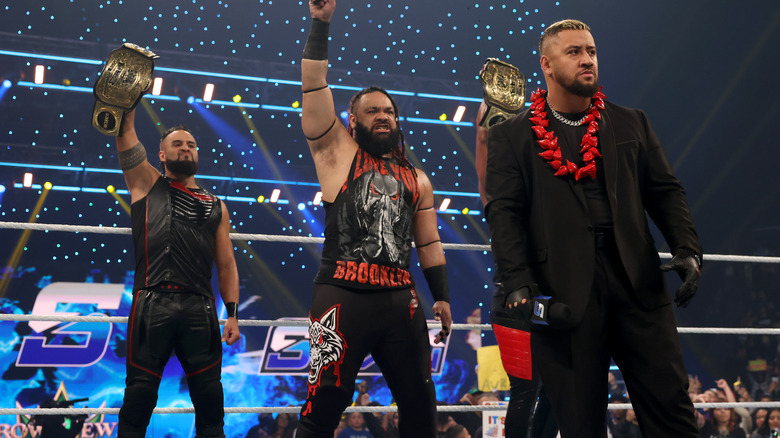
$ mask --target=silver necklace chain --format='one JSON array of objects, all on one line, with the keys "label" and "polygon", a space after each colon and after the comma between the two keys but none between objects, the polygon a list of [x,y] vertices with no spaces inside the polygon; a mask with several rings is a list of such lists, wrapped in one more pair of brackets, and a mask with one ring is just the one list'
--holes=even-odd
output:
[{"label": "silver necklace chain", "polygon": [[567,125],[576,127],[577,126],[581,126],[586,118],[587,114],[577,121],[573,121],[565,117],[560,114],[550,106],[548,105],[554,117],[559,121]]}]

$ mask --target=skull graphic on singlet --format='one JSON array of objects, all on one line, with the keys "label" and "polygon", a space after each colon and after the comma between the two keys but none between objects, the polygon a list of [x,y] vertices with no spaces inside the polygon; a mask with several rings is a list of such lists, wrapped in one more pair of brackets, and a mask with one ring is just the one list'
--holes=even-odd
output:
[{"label": "skull graphic on singlet", "polygon": [[[356,260],[371,263],[377,263],[393,266],[407,266],[410,260],[412,215],[411,207],[404,199],[405,186],[392,175],[370,170],[358,176],[351,184],[354,191],[354,202],[351,207],[348,203],[343,204],[339,220],[345,222],[339,223],[340,241],[343,244],[355,241],[354,234],[359,233],[361,245],[352,246],[350,255]],[[354,208],[354,213],[350,211]]]}]

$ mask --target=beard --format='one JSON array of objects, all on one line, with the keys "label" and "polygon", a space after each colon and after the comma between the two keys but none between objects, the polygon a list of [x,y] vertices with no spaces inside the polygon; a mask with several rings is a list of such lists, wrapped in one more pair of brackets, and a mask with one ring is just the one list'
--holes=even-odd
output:
[{"label": "beard", "polygon": [[361,123],[357,122],[354,129],[354,138],[360,148],[376,157],[381,157],[399,147],[400,139],[400,129],[396,128],[391,130],[387,136],[378,136],[372,133],[369,128],[365,126]]},{"label": "beard", "polygon": [[187,176],[191,176],[196,174],[198,169],[198,162],[191,160],[166,160],[164,163],[165,168],[172,173],[179,175]]},{"label": "beard", "polygon": [[593,83],[584,83],[579,81],[577,77],[568,82],[564,82],[563,75],[556,75],[553,77],[562,78],[557,80],[557,81],[565,90],[577,96],[591,98],[599,89],[598,78],[598,74],[594,72],[595,74]]},{"label": "beard", "polygon": [[596,75],[594,83],[584,83],[577,80],[576,78],[569,83],[565,83],[561,84],[567,91],[577,96],[590,98],[599,90],[598,77]]},{"label": "beard", "polygon": [[568,84],[562,84],[565,89],[571,93],[578,96],[590,98],[598,91],[599,87],[598,80],[597,80],[591,84],[586,84],[575,80]]}]

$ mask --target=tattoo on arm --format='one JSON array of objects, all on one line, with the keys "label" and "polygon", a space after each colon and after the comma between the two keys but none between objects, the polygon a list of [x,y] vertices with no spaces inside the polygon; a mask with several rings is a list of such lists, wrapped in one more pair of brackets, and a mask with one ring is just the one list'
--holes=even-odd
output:
[{"label": "tattoo on arm", "polygon": [[329,87],[326,83],[326,85],[316,88],[308,90],[305,90],[301,93],[305,94],[322,90],[327,88]]},{"label": "tattoo on arm", "polygon": [[140,141],[136,145],[129,149],[119,153],[119,159],[121,170],[126,171],[130,170],[138,166],[147,160],[147,154],[145,148]]},{"label": "tattoo on arm", "polygon": [[320,139],[330,132],[331,130],[335,125],[337,120],[334,120],[332,124],[330,126],[325,132],[320,135],[316,137],[310,137],[306,136],[307,140],[311,141],[315,141]]},{"label": "tattoo on arm", "polygon": [[417,249],[422,248],[428,246],[437,242],[441,242],[442,241],[437,239],[421,245],[415,245],[415,246]]}]

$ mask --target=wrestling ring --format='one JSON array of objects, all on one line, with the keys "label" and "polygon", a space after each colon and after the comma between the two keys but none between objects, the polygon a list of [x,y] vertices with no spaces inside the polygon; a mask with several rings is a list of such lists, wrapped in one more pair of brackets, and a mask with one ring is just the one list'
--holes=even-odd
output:
[{"label": "wrestling ring", "polygon": [[[107,234],[131,234],[130,228],[12,222],[0,222],[0,228],[9,229]],[[127,323],[127,317],[11,314],[0,314],[0,321],[12,321],[16,322],[33,321]],[[0,408],[0,415],[97,415],[102,414],[117,415],[120,408]],[[775,336],[780,335],[780,328],[678,327],[678,333],[721,335],[754,335]],[[238,240],[316,244],[322,243],[324,239],[312,237],[238,233],[231,233],[231,239]],[[780,264],[780,257],[708,254],[704,257],[707,262],[727,262]],[[224,407],[225,414],[270,413],[300,413],[301,406],[267,406],[265,407]],[[780,408],[780,402],[739,402],[737,403],[694,403],[694,408]],[[260,326],[308,326],[308,321],[262,320],[249,320],[243,319],[238,321],[241,327]],[[437,406],[439,412],[465,412],[505,410],[503,406]],[[483,251],[490,251],[490,245],[443,243],[444,250]],[[345,412],[397,412],[397,406],[353,406],[347,408]],[[452,323],[452,330],[473,330],[492,331],[491,324],[458,324]],[[183,414],[194,413],[194,408],[155,408],[154,414]],[[631,409],[631,403],[613,403],[608,405],[609,410]],[[658,253],[662,259],[672,258],[670,253]],[[226,320],[220,320],[220,324],[224,324]]]}]

